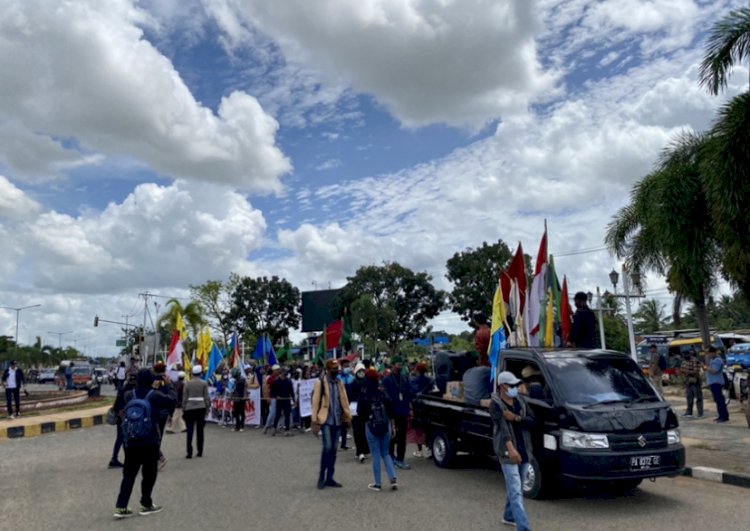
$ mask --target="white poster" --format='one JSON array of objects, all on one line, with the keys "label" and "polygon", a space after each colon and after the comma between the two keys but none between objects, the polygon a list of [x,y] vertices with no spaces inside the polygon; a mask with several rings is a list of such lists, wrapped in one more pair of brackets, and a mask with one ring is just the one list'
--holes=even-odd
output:
[{"label": "white poster", "polygon": [[[211,422],[218,422],[230,424],[232,421],[233,402],[231,398],[217,397],[215,392],[215,388],[209,388],[209,393],[211,398],[212,408],[208,415],[207,420]],[[256,426],[260,424],[260,406],[261,402],[260,389],[248,389],[249,398],[245,403],[245,425],[254,425]]]},{"label": "white poster", "polygon": [[317,379],[299,380],[298,394],[300,409],[300,416],[304,418],[312,416],[312,398],[314,386]]}]

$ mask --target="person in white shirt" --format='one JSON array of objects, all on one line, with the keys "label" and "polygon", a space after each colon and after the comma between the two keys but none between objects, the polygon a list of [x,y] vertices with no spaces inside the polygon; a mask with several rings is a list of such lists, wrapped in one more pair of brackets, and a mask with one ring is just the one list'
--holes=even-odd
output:
[{"label": "person in white shirt", "polygon": [[118,390],[124,385],[126,378],[126,369],[125,362],[121,361],[116,371],[115,375],[116,383],[116,387]]},{"label": "person in white shirt", "polygon": [[6,397],[8,416],[10,419],[14,418],[12,404],[15,400],[16,413],[16,417],[20,416],[20,390],[24,385],[24,378],[23,371],[17,367],[17,363],[14,359],[10,364],[9,368],[6,368],[2,376],[2,382],[5,387]]}]

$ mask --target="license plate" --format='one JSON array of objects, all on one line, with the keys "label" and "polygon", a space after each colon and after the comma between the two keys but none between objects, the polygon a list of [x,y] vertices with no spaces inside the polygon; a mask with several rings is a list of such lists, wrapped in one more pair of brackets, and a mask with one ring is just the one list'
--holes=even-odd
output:
[{"label": "license plate", "polygon": [[656,468],[660,467],[661,461],[660,456],[656,455],[649,456],[634,456],[630,458],[630,470],[644,470],[649,469]]}]

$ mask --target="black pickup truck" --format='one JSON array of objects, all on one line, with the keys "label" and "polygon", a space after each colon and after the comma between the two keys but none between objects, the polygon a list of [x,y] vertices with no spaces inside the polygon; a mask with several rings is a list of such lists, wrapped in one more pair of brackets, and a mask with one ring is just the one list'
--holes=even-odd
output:
[{"label": "black pickup truck", "polygon": [[[643,479],[681,475],[685,462],[685,451],[681,442],[677,419],[669,404],[663,400],[630,357],[618,352],[595,350],[549,350],[528,348],[502,351],[500,370],[508,370],[520,378],[525,367],[534,368],[543,391],[534,398],[524,397],[536,417],[536,427],[532,430],[533,454],[527,476],[523,479],[524,496],[531,498],[544,497],[571,486],[590,484],[605,486],[612,491],[626,492],[638,486]],[[468,405],[460,401],[444,398],[438,392],[420,395],[413,402],[415,424],[425,429],[437,467],[451,467],[458,451],[494,456],[492,444],[493,427],[487,407]]]}]

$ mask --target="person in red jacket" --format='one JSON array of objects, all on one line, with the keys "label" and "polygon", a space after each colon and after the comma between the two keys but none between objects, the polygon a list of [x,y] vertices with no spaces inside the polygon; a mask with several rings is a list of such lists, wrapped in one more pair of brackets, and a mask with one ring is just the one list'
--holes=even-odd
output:
[{"label": "person in red jacket", "polygon": [[473,317],[474,326],[476,327],[475,340],[475,348],[479,355],[479,361],[480,365],[490,367],[488,352],[491,337],[491,333],[487,317],[482,313],[476,313]]}]

